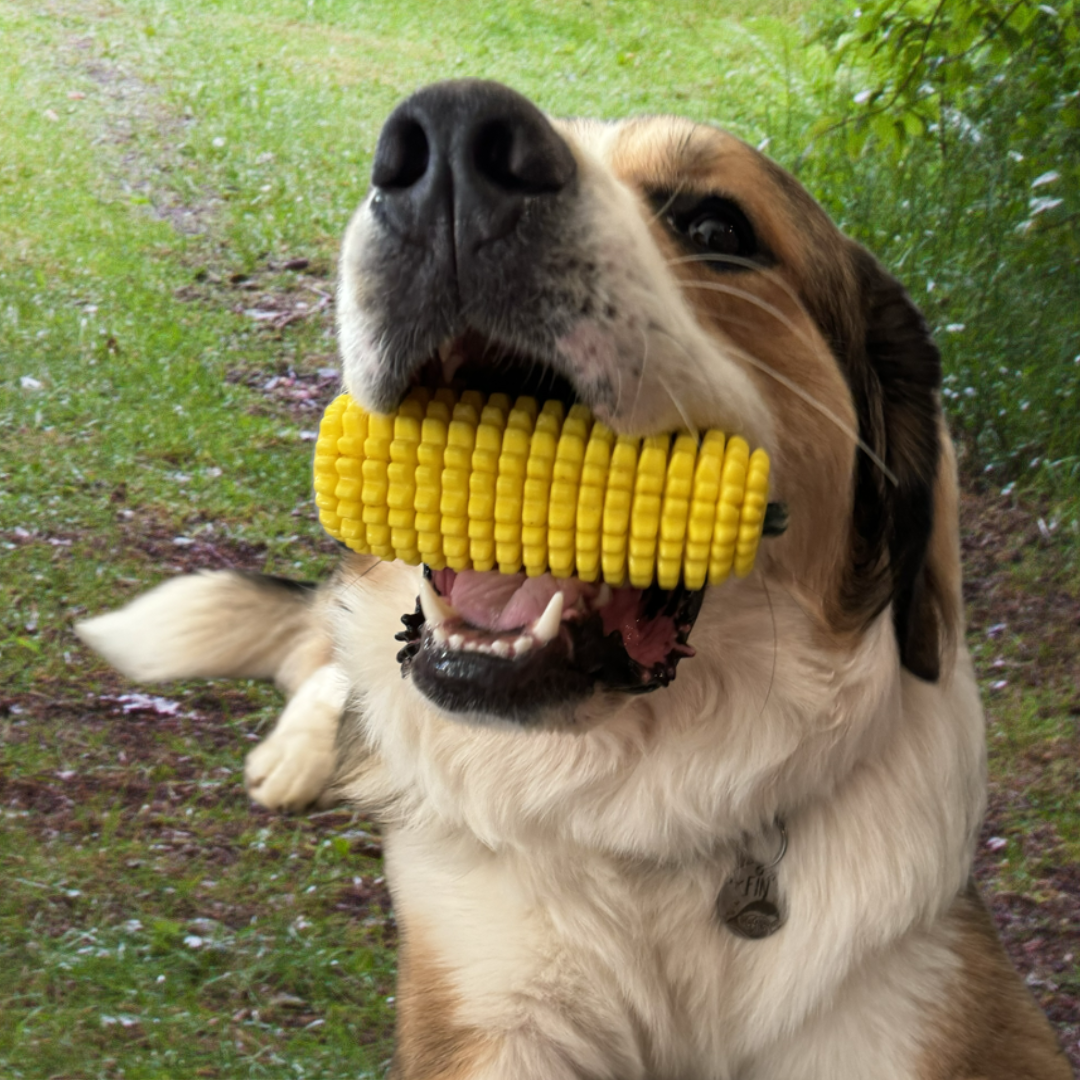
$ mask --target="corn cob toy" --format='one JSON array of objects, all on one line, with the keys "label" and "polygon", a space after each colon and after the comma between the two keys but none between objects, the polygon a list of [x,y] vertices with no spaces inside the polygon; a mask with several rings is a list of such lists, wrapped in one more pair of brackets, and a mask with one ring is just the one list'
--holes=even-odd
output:
[{"label": "corn cob toy", "polygon": [[744,439],[709,430],[700,441],[687,433],[640,438],[617,436],[580,404],[566,411],[562,402],[492,394],[414,389],[393,415],[368,414],[345,393],[330,403],[322,418],[314,459],[315,498],[323,528],[355,551],[440,569],[543,573],[618,586],[675,588],[680,580],[691,590],[751,572],[765,521],[770,459],[763,449],[751,450]]}]

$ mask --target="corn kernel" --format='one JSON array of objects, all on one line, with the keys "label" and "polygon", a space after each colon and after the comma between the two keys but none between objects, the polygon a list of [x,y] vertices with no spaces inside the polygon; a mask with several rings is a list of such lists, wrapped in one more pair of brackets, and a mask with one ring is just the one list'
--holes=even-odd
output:
[{"label": "corn kernel", "polygon": [[489,401],[481,410],[481,422],[477,429],[469,485],[468,516],[469,520],[470,556],[473,568],[482,571],[492,570],[495,561],[494,518],[498,464],[507,413],[500,407],[501,401],[493,404]]},{"label": "corn kernel", "polygon": [[729,440],[725,453],[711,547],[710,551],[708,580],[710,585],[720,584],[728,577],[733,566],[738,535],[738,521],[745,488],[749,448],[744,439],[736,436]]},{"label": "corn kernel", "polygon": [[661,588],[670,589],[677,586],[683,567],[683,555],[692,490],[695,459],[697,455],[697,441],[689,435],[684,434],[677,437],[668,462],[660,524],[660,531],[657,560],[657,583]]},{"label": "corn kernel", "polygon": [[751,454],[747,470],[746,490],[740,513],[739,529],[733,570],[738,578],[747,577],[754,564],[763,526],[768,493],[769,457],[760,447]]},{"label": "corn kernel", "polygon": [[550,494],[550,487],[563,415],[563,404],[555,399],[545,402],[536,420],[526,465],[526,478],[523,486],[522,519],[522,559],[529,577],[541,576],[548,568],[547,522]]},{"label": "corn kernel", "polygon": [[529,447],[536,410],[534,399],[521,397],[508,414],[498,465],[493,533],[500,572],[507,574],[517,573],[521,569],[522,561],[521,529],[523,505],[523,491]]},{"label": "corn kernel", "polygon": [[612,450],[615,439],[614,432],[598,421],[591,430],[585,450],[577,505],[575,547],[576,572],[582,580],[591,582],[597,580],[600,570],[600,553],[603,511]]},{"label": "corn kernel", "polygon": [[555,577],[570,577],[574,571],[574,554],[575,526],[579,488],[591,418],[587,407],[574,404],[563,426],[555,456],[548,512],[548,557],[551,571]]},{"label": "corn kernel", "polygon": [[655,565],[656,539],[660,523],[661,501],[670,441],[670,436],[651,436],[643,441],[635,475],[633,500],[630,519],[630,534],[628,560],[630,584],[636,588],[645,588],[652,582]]},{"label": "corn kernel", "polygon": [[441,484],[440,512],[444,554],[450,567],[456,571],[470,568],[468,537],[468,487],[479,412],[475,395],[466,400],[462,399],[454,406],[451,421],[448,427]]},{"label": "corn kernel", "polygon": [[421,429],[420,443],[417,447],[416,488],[416,513],[417,547],[423,562],[435,569],[442,569],[446,566],[442,548],[441,519],[440,509],[443,460],[452,406],[437,394],[435,398],[427,403]]},{"label": "corn kernel", "polygon": [[601,563],[605,580],[614,587],[625,585],[626,577],[626,561],[634,480],[637,466],[639,439],[625,436],[619,436],[612,451],[603,513],[601,551]]}]

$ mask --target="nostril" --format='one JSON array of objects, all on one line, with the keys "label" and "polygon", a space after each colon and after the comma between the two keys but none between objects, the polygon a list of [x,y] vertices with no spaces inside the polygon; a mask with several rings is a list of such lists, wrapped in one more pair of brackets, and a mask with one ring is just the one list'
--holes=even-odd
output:
[{"label": "nostril", "polygon": [[523,187],[523,178],[515,175],[511,162],[514,146],[514,135],[509,125],[502,121],[496,120],[483,125],[477,133],[473,148],[474,166],[482,176],[504,190],[518,191]]},{"label": "nostril", "polygon": [[423,127],[413,119],[401,119],[388,130],[384,129],[377,148],[372,170],[372,181],[375,186],[385,189],[407,189],[419,181],[427,171],[430,155],[429,141]]},{"label": "nostril", "polygon": [[523,124],[496,119],[483,124],[477,131],[473,143],[473,164],[478,173],[503,191],[531,195],[554,193],[562,188],[568,178],[563,157],[550,152],[549,140],[529,130]]}]

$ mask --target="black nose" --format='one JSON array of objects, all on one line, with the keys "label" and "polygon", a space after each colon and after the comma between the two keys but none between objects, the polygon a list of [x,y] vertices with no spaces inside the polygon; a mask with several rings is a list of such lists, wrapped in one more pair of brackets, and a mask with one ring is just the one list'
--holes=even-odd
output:
[{"label": "black nose", "polygon": [[373,164],[374,208],[401,239],[431,248],[459,265],[480,246],[511,233],[530,201],[558,195],[574,178],[577,164],[570,150],[543,115],[528,99],[498,83],[470,79],[437,83],[418,92],[394,109],[380,135]]}]

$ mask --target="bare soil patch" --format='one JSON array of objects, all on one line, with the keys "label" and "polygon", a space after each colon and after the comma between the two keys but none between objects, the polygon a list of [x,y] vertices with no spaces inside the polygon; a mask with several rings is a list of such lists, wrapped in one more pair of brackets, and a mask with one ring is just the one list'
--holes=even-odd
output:
[{"label": "bare soil patch", "polygon": [[[977,854],[976,874],[1010,956],[1055,1027],[1074,1067],[1080,1069],[1080,866],[1070,860],[1052,824],[1027,825],[1034,813],[1029,793],[1035,787],[1059,787],[1062,797],[1075,803],[1080,786],[1080,722],[1074,721],[1065,734],[1032,748],[1012,762],[1008,776],[991,776],[988,809]],[[962,528],[969,641],[983,647],[975,656],[978,673],[1003,693],[1011,683],[1060,695],[1070,716],[1080,718],[1080,600],[1064,553],[1048,529],[1042,508],[1035,502],[966,491],[962,503]],[[1033,890],[1021,895],[1002,884],[1003,838],[1021,829],[1024,861],[1038,873]],[[988,712],[1008,724],[1007,707],[990,698]],[[1017,573],[1036,564],[1040,573]]]}]

